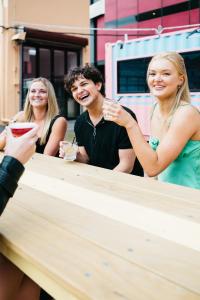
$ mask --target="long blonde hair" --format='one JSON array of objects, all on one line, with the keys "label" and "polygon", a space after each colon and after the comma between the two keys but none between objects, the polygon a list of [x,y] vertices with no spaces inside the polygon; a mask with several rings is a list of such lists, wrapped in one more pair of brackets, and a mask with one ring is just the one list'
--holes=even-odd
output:
[{"label": "long blonde hair", "polygon": [[52,120],[59,112],[59,110],[56,97],[54,88],[50,81],[48,79],[41,77],[37,78],[36,78],[32,81],[27,93],[24,106],[24,120],[25,122],[29,122],[34,121],[34,116],[33,109],[30,103],[29,98],[30,90],[33,83],[38,82],[42,82],[47,89],[48,101],[46,114],[42,134],[40,140],[40,145],[45,144],[49,128]]},{"label": "long blonde hair", "polygon": [[181,101],[183,101],[189,103],[191,102],[190,92],[189,90],[188,79],[185,65],[183,57],[178,53],[176,52],[169,52],[171,51],[167,52],[160,53],[154,56],[153,57],[150,62],[148,67],[147,74],[147,78],[148,78],[150,66],[153,61],[161,59],[165,59],[172,63],[175,67],[178,73],[183,76],[184,80],[182,85],[179,87],[177,87],[177,92],[174,103],[168,116],[172,116],[176,110],[180,105]]}]

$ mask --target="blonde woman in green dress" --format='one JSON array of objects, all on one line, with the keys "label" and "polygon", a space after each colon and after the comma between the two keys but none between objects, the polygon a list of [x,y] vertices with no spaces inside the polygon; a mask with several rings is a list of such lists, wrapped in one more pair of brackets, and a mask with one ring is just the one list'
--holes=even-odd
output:
[{"label": "blonde woman in green dress", "polygon": [[124,109],[118,104],[107,105],[105,102],[103,108],[105,114],[109,114],[111,120],[126,128],[131,142],[134,146],[134,150],[147,175],[150,176],[157,176],[158,180],[190,187],[200,189],[200,112],[190,104],[190,96],[187,75],[184,62],[182,56],[175,52],[165,52],[154,56],[150,62],[147,72],[147,82],[151,93],[154,97],[156,101],[152,111],[151,120],[151,136],[148,144],[145,140],[141,131],[138,125]]}]

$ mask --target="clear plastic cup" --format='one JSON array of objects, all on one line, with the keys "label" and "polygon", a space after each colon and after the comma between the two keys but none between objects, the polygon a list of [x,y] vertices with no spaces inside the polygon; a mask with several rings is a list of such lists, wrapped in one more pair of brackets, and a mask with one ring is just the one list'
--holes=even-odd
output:
[{"label": "clear plastic cup", "polygon": [[69,141],[62,141],[62,147],[61,145],[63,152],[64,150],[64,155],[63,159],[67,161],[74,161],[76,158],[78,150],[78,146],[76,142],[73,142],[73,143]]},{"label": "clear plastic cup", "polygon": [[24,134],[26,133],[35,127],[35,123],[31,122],[14,122],[9,124],[9,129],[10,127],[13,136],[15,137],[19,137]]},{"label": "clear plastic cup", "polygon": [[[104,103],[106,103],[109,107],[113,105],[113,104],[117,104],[119,102],[117,100],[108,98],[105,98]],[[110,120],[111,120],[110,116],[107,112],[105,115],[104,113],[104,119],[109,121]]]}]

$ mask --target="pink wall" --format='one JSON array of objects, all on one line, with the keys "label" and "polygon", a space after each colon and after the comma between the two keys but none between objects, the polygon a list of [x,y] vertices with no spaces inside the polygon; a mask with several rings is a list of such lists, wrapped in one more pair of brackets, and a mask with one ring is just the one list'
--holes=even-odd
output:
[{"label": "pink wall", "polygon": [[163,0],[163,7],[173,5],[173,4],[177,4],[185,1],[181,0]]},{"label": "pink wall", "polygon": [[147,0],[145,1],[139,1],[138,9],[139,13],[140,13],[153,10],[155,9],[159,9],[162,5],[161,0],[157,0],[149,1],[151,0]]},{"label": "pink wall", "polygon": [[[115,20],[125,18],[129,16],[133,16],[138,14],[144,12],[160,8],[162,3],[163,7],[179,3],[184,2],[183,0],[142,0],[105,0],[105,15],[97,18],[97,27],[105,27],[105,23],[114,21],[110,23],[112,28],[116,26]],[[120,28],[157,28],[160,24],[164,27],[168,27],[184,25],[191,24],[198,24],[200,21],[200,9],[192,9],[194,10],[182,12],[174,14],[145,21],[132,23],[124,26],[120,26]],[[144,35],[144,34],[148,35],[155,34],[151,31],[147,32],[139,32],[137,37],[136,32],[102,31],[97,31],[96,58],[97,61],[105,61],[105,44],[109,42],[109,43],[113,43],[119,40],[124,40],[124,34],[128,34],[129,39],[131,39],[139,37],[139,34]]]}]

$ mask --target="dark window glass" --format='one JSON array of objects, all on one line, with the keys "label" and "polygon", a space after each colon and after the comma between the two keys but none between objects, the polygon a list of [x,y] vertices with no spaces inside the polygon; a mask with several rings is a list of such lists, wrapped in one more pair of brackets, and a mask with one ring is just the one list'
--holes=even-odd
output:
[{"label": "dark window glass", "polygon": [[35,47],[24,47],[23,50],[23,80],[22,99],[25,99],[28,89],[34,77],[35,78],[36,76],[36,57],[37,51]]},{"label": "dark window glass", "polygon": [[[125,93],[144,93],[148,92],[148,88],[146,82],[146,74],[148,65],[151,58],[145,58],[126,60],[117,62],[117,69],[118,79],[117,92],[122,94]],[[189,87],[191,92],[200,92],[200,78],[199,74],[200,66],[200,51],[181,53],[185,61],[186,68],[188,76],[189,83]]]},{"label": "dark window glass", "polygon": [[191,92],[200,92],[200,77],[199,73],[200,67],[200,51],[197,51],[193,52],[181,53],[185,61],[186,68],[189,82],[189,87]]},{"label": "dark window glass", "polygon": [[80,64],[80,51],[71,49],[71,47],[69,51],[64,47],[57,48],[53,46],[49,46],[41,47],[38,45],[32,46],[32,43],[27,42],[27,45],[23,45],[22,60],[23,67],[22,78],[22,86],[21,101],[20,106],[22,110],[28,89],[33,79],[37,77],[44,77],[50,80],[54,87],[56,94],[60,111],[63,115],[69,119],[71,118],[75,119],[80,112],[80,106],[67,93],[64,88],[64,77],[68,70]]},{"label": "dark window glass", "polygon": [[128,60],[120,61],[117,63],[118,85],[118,93],[144,93],[148,91],[148,88],[146,82],[146,73],[148,64],[150,60],[149,56],[148,58],[144,58]]},{"label": "dark window glass", "polygon": [[50,58],[51,60],[50,53],[50,49],[39,48],[39,72],[41,77],[44,77],[50,80],[51,78],[51,67]]}]

